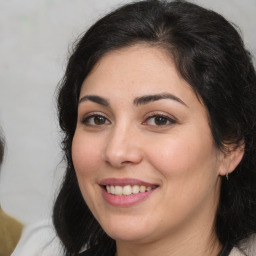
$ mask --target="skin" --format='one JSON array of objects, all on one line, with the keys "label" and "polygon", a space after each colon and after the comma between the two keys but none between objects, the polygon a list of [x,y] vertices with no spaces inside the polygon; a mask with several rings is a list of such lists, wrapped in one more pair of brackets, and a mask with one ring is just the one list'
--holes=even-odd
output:
[{"label": "skin", "polygon": [[[81,192],[87,204],[97,220],[109,236],[116,240],[118,256],[143,255],[170,255],[174,256],[195,255],[217,255],[221,247],[214,231],[214,220],[219,197],[220,183],[220,176],[232,171],[241,157],[238,153],[228,157],[216,148],[209,126],[206,108],[200,103],[189,85],[178,73],[172,60],[164,50],[156,47],[140,44],[113,51],[102,57],[83,83],[80,95],[81,100],[78,107],[78,120],[72,147],[72,157]],[[113,206],[104,199],[100,183],[107,178],[133,178],[159,186],[146,199],[134,205],[125,207]],[[139,97],[151,95],[165,95],[169,93],[175,97],[150,101],[142,104],[134,104],[134,100]],[[102,97],[108,101],[108,106],[91,99],[91,95]],[[159,120],[159,115],[164,116]]]}]

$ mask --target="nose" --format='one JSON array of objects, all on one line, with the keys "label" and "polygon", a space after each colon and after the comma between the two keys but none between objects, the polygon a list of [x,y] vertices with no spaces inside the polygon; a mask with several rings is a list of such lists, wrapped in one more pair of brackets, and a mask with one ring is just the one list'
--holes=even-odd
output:
[{"label": "nose", "polygon": [[133,128],[128,128],[116,127],[112,132],[108,138],[106,145],[104,154],[105,162],[113,167],[117,168],[121,168],[127,165],[132,164],[137,164],[141,162],[143,157],[142,152],[140,145],[140,137],[137,132],[131,129]]}]

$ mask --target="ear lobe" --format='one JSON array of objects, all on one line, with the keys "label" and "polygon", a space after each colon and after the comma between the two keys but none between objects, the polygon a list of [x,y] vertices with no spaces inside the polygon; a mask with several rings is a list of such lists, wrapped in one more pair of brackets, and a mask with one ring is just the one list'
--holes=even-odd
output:
[{"label": "ear lobe", "polygon": [[224,155],[222,160],[221,167],[219,171],[219,175],[223,176],[233,172],[238,165],[241,161],[243,157],[244,153],[244,141],[237,146],[231,145],[227,146],[227,151]]}]

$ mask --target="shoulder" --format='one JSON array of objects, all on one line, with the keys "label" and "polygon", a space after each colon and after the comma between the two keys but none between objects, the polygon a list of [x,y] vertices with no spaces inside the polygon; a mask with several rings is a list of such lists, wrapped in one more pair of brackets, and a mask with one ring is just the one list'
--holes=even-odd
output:
[{"label": "shoulder", "polygon": [[98,255],[96,256],[100,255],[98,256],[104,255],[99,252],[99,248],[98,247],[94,247],[92,248],[91,248],[85,251],[80,253],[78,256],[94,256]]},{"label": "shoulder", "polygon": [[105,247],[101,246],[95,246],[91,248],[86,250],[87,251],[82,252],[78,255],[76,256],[107,256],[105,255],[110,256],[114,256],[115,254],[116,253],[111,250],[109,250]]},{"label": "shoulder", "polygon": [[26,226],[22,234],[22,236],[19,242],[12,255],[13,256],[31,256],[38,255],[42,256],[63,255],[61,243],[56,234],[54,228],[50,219],[46,219],[36,223]]},{"label": "shoulder", "polygon": [[22,232],[23,226],[23,224],[22,224],[14,218],[5,213],[0,206],[0,255],[10,255],[16,246],[20,238]]},{"label": "shoulder", "polygon": [[90,249],[88,250],[87,250],[79,254],[78,256],[95,256],[95,252],[91,249]]},{"label": "shoulder", "polygon": [[253,234],[247,239],[242,240],[237,247],[234,247],[229,255],[230,256],[255,256],[256,254],[256,234]]}]

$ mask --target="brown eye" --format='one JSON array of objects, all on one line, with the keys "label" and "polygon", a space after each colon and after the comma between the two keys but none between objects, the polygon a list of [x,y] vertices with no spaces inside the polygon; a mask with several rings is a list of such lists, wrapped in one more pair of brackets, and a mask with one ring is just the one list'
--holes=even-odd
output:
[{"label": "brown eye", "polygon": [[160,115],[155,115],[148,117],[144,123],[145,124],[152,126],[167,126],[173,124],[177,123],[176,122],[176,121],[168,116]]},{"label": "brown eye", "polygon": [[106,120],[107,119],[101,116],[95,116],[94,119],[94,123],[97,125],[101,125],[105,124]]},{"label": "brown eye", "polygon": [[90,126],[100,126],[108,124],[110,124],[110,121],[106,118],[104,116],[98,115],[90,115],[92,116],[85,117],[82,121],[83,124]]},{"label": "brown eye", "polygon": [[158,117],[155,117],[154,121],[156,125],[165,125],[169,122],[168,121],[165,117],[160,116],[156,116]]}]

